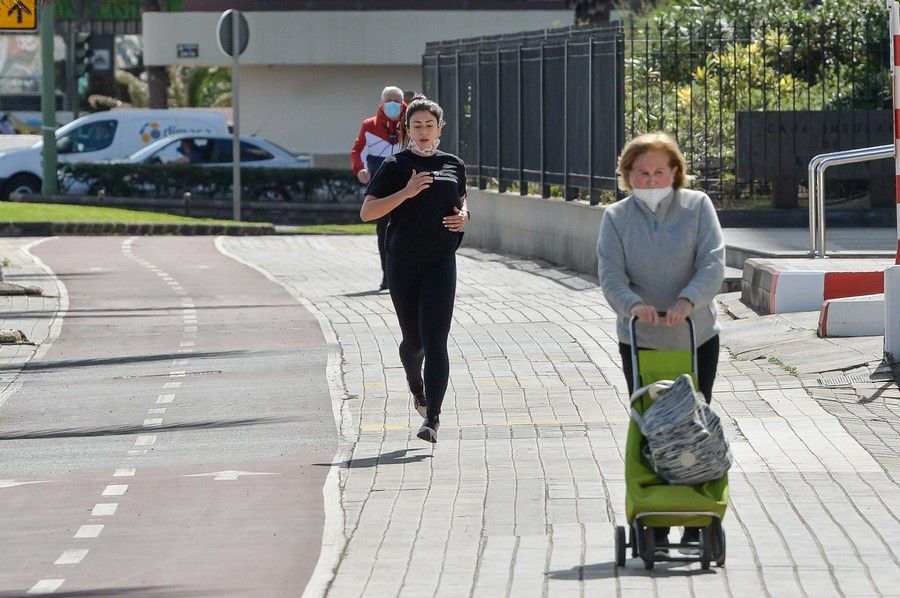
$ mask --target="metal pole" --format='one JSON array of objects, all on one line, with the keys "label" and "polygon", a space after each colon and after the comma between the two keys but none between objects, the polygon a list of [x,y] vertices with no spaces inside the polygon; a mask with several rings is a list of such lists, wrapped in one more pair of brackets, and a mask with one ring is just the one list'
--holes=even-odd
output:
[{"label": "metal pole", "polygon": [[39,20],[39,27],[41,38],[42,83],[41,87],[42,131],[43,146],[42,151],[42,187],[41,191],[43,195],[55,195],[57,191],[57,151],[55,135],[56,123],[55,67],[53,54],[54,38],[54,2],[43,2],[40,7]]},{"label": "metal pole", "polygon": [[900,123],[898,119],[900,108],[900,55],[898,55],[898,44],[900,44],[900,4],[896,1],[890,2],[891,44],[893,63],[892,74],[893,86],[895,164],[895,195],[898,219],[897,224],[897,245],[895,257],[895,264],[900,265]]},{"label": "metal pole", "polygon": [[241,220],[241,184],[240,161],[240,138],[239,115],[239,65],[240,43],[240,13],[236,10],[232,10],[232,97],[233,129],[233,220],[237,221]]}]

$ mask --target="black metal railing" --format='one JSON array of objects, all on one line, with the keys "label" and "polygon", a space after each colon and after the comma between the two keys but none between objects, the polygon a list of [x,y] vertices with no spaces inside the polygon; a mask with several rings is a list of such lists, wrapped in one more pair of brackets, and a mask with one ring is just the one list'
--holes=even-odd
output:
[{"label": "black metal railing", "polygon": [[[805,167],[811,157],[822,152],[891,143],[891,76],[887,19],[870,23],[849,22],[832,29],[815,29],[810,25],[772,25],[765,23],[712,23],[630,22],[626,28],[626,138],[651,130],[666,130],[678,138],[698,187],[705,189],[721,205],[759,197],[788,196],[781,207],[796,203],[797,187],[805,177]],[[863,167],[845,171],[846,179],[884,175]]]},{"label": "black metal railing", "polygon": [[448,124],[442,137],[442,147],[459,155],[468,165],[470,175],[481,189],[494,180],[502,191],[514,185],[523,195],[534,189],[546,198],[555,193],[568,199],[583,198],[598,204],[602,191],[615,192],[615,161],[624,139],[624,40],[622,27],[612,26],[593,29],[567,28],[433,43],[428,45],[423,60],[424,93],[442,104]]},{"label": "black metal railing", "polygon": [[[665,130],[679,140],[697,187],[706,190],[722,208],[774,200],[779,207],[795,207],[810,157],[823,152],[890,143],[892,138],[891,64],[887,20],[883,19],[815,29],[812,25],[772,25],[765,23],[684,23],[636,21],[593,29],[569,28],[430,43],[423,58],[424,91],[443,105],[448,123],[442,146],[464,158],[480,188],[492,180],[502,189],[586,198],[595,203],[615,192],[615,160],[625,140],[644,132]],[[871,196],[870,206],[892,201],[893,172],[884,164],[834,170],[837,183]]]}]

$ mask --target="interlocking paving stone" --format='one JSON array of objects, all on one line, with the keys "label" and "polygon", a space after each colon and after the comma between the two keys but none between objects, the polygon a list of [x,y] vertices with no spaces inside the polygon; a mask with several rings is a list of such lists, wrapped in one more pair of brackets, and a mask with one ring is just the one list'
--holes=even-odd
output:
[{"label": "interlocking paving stone", "polygon": [[820,387],[818,356],[829,355],[828,367],[851,363],[861,372],[880,359],[869,342],[849,341],[822,345],[805,323],[769,317],[727,323],[714,402],[732,444],[731,503],[725,522],[728,538],[728,566],[699,576],[697,565],[660,565],[650,573],[632,559],[624,570],[613,568],[613,523],[624,523],[623,453],[628,414],[612,313],[593,279],[527,259],[464,248],[460,252],[458,298],[450,341],[451,379],[443,412],[439,443],[432,448],[413,436],[420,419],[414,414],[397,354],[399,333],[387,293],[372,293],[379,277],[374,238],[368,237],[224,238],[227,250],[268,271],[323,316],[341,344],[344,413],[353,432],[351,458],[340,474],[340,513],[345,544],[328,596],[437,595],[441,596],[698,595],[758,596],[897,595],[900,566],[891,541],[900,530],[896,393],[889,385],[867,384],[835,388]]}]

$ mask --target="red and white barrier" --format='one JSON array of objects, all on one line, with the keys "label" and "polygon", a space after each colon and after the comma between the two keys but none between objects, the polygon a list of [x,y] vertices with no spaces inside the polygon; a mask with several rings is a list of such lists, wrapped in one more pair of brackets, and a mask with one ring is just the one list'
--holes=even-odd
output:
[{"label": "red and white barrier", "polygon": [[812,270],[790,270],[773,273],[769,291],[769,314],[811,311],[819,311],[826,300],[884,293],[884,270],[851,272]]},{"label": "red and white barrier", "polygon": [[885,318],[884,295],[880,294],[826,300],[823,304],[820,313],[818,328],[818,336],[825,337],[881,336],[885,330]]}]

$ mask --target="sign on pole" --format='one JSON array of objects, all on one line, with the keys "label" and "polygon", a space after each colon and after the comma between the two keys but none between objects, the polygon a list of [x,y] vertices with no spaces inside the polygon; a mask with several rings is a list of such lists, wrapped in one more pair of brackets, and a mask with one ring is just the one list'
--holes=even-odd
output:
[{"label": "sign on pole", "polygon": [[0,31],[33,31],[37,29],[37,13],[36,0],[0,0]]},{"label": "sign on pole", "polygon": [[221,50],[226,54],[232,56],[232,83],[233,157],[233,220],[240,220],[241,214],[240,140],[239,113],[239,55],[246,49],[249,39],[249,27],[246,19],[238,10],[230,9],[221,14],[217,27],[217,39]]}]

